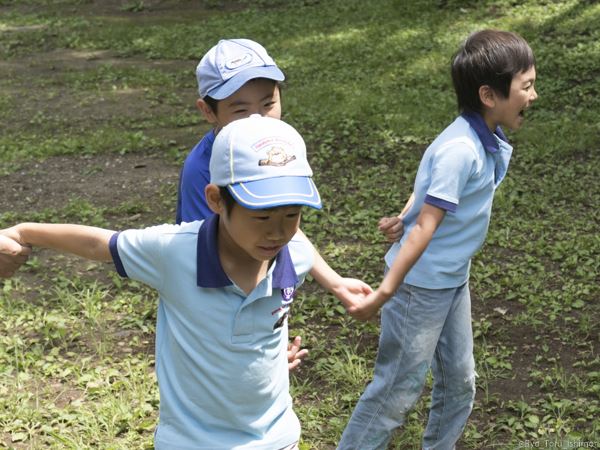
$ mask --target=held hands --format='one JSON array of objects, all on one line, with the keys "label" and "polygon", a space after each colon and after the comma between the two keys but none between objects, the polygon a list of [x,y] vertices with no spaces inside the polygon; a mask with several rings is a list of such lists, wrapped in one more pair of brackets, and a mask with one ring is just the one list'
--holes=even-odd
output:
[{"label": "held hands", "polygon": [[358,320],[367,321],[374,317],[389,297],[387,297],[379,290],[373,291],[371,287],[365,283],[359,280],[350,278],[343,278],[341,283],[334,289],[334,293],[339,300],[343,303],[349,315]]},{"label": "held hands", "polygon": [[301,350],[301,336],[296,336],[293,341],[293,342],[288,344],[288,368],[290,372],[296,369],[301,363],[303,358],[308,355],[308,350],[304,349]]},{"label": "held hands", "polygon": [[397,216],[381,218],[378,224],[378,229],[383,233],[386,238],[388,242],[394,242],[399,240],[402,236],[404,232],[404,226],[401,215]]},{"label": "held hands", "polygon": [[355,305],[350,309],[348,309],[348,313],[355,319],[365,321],[372,319],[387,300],[387,298],[382,295],[378,289],[365,297],[363,301]]},{"label": "held hands", "polygon": [[341,278],[338,284],[332,288],[332,292],[342,303],[348,313],[352,315],[353,310],[364,301],[365,297],[373,292],[372,288],[367,284],[360,280],[351,278]]},{"label": "held hands", "polygon": [[12,229],[10,228],[5,230],[0,230],[0,278],[7,278],[12,276],[18,268],[26,262],[31,252],[31,247],[20,245],[18,234]]}]

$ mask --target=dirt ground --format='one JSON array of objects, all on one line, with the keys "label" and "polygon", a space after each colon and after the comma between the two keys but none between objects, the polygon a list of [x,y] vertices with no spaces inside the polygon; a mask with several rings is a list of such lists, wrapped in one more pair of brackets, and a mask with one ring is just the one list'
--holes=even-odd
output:
[{"label": "dirt ground", "polygon": [[[190,149],[207,129],[199,114],[197,126],[143,130],[147,135],[159,141],[159,148],[150,148],[144,152],[91,155],[87,154],[50,157],[41,161],[16,161],[9,170],[0,171],[0,212],[22,213],[46,209],[60,209],[73,200],[88,201],[99,207],[111,207],[137,198],[146,199],[156,196],[169,185],[174,185],[178,180],[179,165],[163,151],[176,144],[181,149]],[[19,108],[6,120],[0,122],[0,131],[9,130],[13,133],[35,126],[36,120],[50,116],[61,124],[62,132],[105,123],[120,117],[127,118],[141,117],[149,109],[158,115],[180,112],[172,105],[151,103],[141,90],[127,89],[106,96],[99,92],[94,98],[65,84],[64,78],[75,72],[84,72],[108,65],[117,68],[145,68],[170,72],[186,70],[194,77],[195,61],[157,60],[118,57],[111,51],[77,51],[66,49],[53,49],[29,57],[0,61],[0,74],[10,81],[3,89],[3,95],[20,100]],[[135,15],[136,20],[153,20],[168,21],[170,17],[186,17],[206,11],[203,2],[189,1],[185,2],[146,0],[142,12],[125,11],[124,7],[135,2],[111,0],[90,2],[68,8],[66,14],[95,16],[128,17]],[[183,87],[175,94],[182,98],[181,109],[194,110],[196,91]],[[32,79],[51,88],[52,94],[34,92],[29,86]],[[175,200],[170,211],[153,211],[161,216],[175,213]],[[16,10],[28,12],[33,6],[19,5]]]},{"label": "dirt ground", "polygon": [[[180,167],[173,158],[166,155],[167,142],[175,143],[180,148],[191,148],[207,128],[198,114],[198,123],[194,126],[166,128],[144,131],[163,142],[160,147],[141,152],[91,155],[56,156],[40,161],[28,161],[16,163],[16,170],[0,176],[0,212],[26,213],[46,209],[60,209],[73,200],[86,200],[98,207],[109,207],[137,199],[147,202],[164,194],[165,190],[175,192]],[[90,121],[102,122],[115,117],[136,117],[151,107],[159,113],[175,106],[150,104],[143,93],[132,90],[124,93],[119,97],[103,98],[101,94],[93,101],[81,98],[82,93],[71,90],[61,81],[66,73],[79,70],[84,71],[106,64],[127,67],[150,67],[168,71],[194,70],[196,61],[168,61],[118,57],[110,51],[80,52],[69,50],[52,50],[31,57],[0,61],[0,74],[11,79],[5,95],[23,97],[22,107],[7,121],[0,125],[0,130],[18,130],[31,126],[31,118],[37,114],[61,116],[66,127],[77,127]],[[511,328],[509,320],[491,306],[487,306],[473,297],[473,317],[487,317],[508,345],[520,350],[512,359],[514,379],[496,379],[486,395],[497,395],[501,401],[525,399],[532,393],[526,377],[538,353],[535,337],[540,335],[536,330]],[[145,0],[142,12],[125,11],[122,6],[133,2],[111,0],[97,0],[72,7],[66,14],[129,16],[136,13],[139,20],[150,21],[189,16],[207,12],[206,2]],[[157,208],[131,217],[130,224],[151,223],[153,217],[174,217],[176,200],[173,196],[171,206],[159,202],[153,205]],[[49,102],[28,89],[30,78],[44,81],[55,87],[56,95]],[[560,356],[562,362],[572,359],[572,349],[565,347],[557,336],[546,336],[551,351]],[[177,93],[183,100],[181,108],[194,109],[195,92],[183,88]],[[213,7],[242,8],[237,2],[209,2]],[[474,421],[492,420],[485,412],[475,412]],[[26,11],[29,6],[18,6]]]}]

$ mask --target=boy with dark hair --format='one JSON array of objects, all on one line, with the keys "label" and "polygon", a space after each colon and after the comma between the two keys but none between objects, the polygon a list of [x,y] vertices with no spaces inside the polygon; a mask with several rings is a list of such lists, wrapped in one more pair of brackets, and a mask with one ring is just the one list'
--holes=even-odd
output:
[{"label": "boy with dark hair", "polygon": [[[313,182],[303,139],[292,127],[279,120],[256,115],[232,123],[221,130],[214,143],[210,166],[211,180],[205,191],[207,202],[214,215],[202,221],[119,232],[77,225],[21,224],[0,232],[18,244],[46,247],[101,261],[113,261],[119,274],[148,284],[159,292],[160,300],[157,318],[156,353],[156,371],[160,393],[160,415],[155,437],[155,449],[245,449],[262,450],[297,449],[301,426],[292,408],[287,367],[287,317],[294,300],[294,294],[315,260],[314,247],[298,232],[302,206],[321,209],[321,199]],[[332,270],[321,284],[328,289],[339,282],[339,276]],[[349,308],[364,296],[367,290],[353,293],[354,300],[340,299]],[[224,188],[235,203],[227,203],[223,196]]]},{"label": "boy with dark hair", "polygon": [[461,114],[433,142],[424,153],[416,177],[413,194],[398,219],[384,218],[384,228],[389,229],[391,222],[401,220],[404,227],[402,238],[392,246],[386,256],[387,272],[379,288],[365,299],[351,315],[360,319],[369,319],[381,308],[381,335],[373,380],[362,395],[342,436],[338,450],[386,449],[394,430],[402,425],[408,412],[419,398],[429,369],[433,372],[432,403],[422,445],[424,449],[451,450],[461,435],[472,408],[475,391],[475,378],[468,278],[471,258],[484,242],[490,220],[493,195],[506,173],[512,150],[500,126],[516,129],[522,125],[525,112],[537,98],[534,86],[536,76],[534,56],[527,42],[515,33],[484,29],[469,36],[459,49],[452,62],[452,76]]}]

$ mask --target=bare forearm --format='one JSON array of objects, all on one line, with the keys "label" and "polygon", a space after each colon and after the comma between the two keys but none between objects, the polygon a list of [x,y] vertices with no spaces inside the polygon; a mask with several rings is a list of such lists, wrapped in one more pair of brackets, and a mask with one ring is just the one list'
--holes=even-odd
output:
[{"label": "bare forearm", "polygon": [[110,237],[114,234],[114,231],[99,228],[80,225],[64,224],[48,224],[24,223],[16,226],[15,228],[22,244],[53,249],[62,252],[70,253],[88,259],[102,261],[111,261],[111,256],[109,246]]},{"label": "bare forearm", "polygon": [[310,273],[318,284],[336,297],[348,311],[356,308],[356,304],[361,301],[364,297],[372,292],[371,287],[362,281],[357,279],[342,277],[327,263],[313,246],[314,256],[313,266]]},{"label": "bare forearm", "polygon": [[393,263],[381,284],[378,290],[387,298],[391,297],[403,281],[406,275],[423,253],[431,240],[433,232],[417,224],[411,231],[406,241],[399,250]]},{"label": "bare forearm", "polygon": [[389,299],[404,280],[406,275],[421,256],[429,244],[434,234],[445,215],[445,211],[425,203],[418,217],[415,225],[411,230],[406,240],[400,248],[393,263],[377,291],[377,296],[381,301],[381,305]]},{"label": "bare forearm", "polygon": [[333,291],[334,287],[340,283],[342,277],[330,267],[313,245],[300,229],[299,234],[303,236],[309,244],[313,247],[314,257],[313,267],[311,268],[310,273],[317,283],[330,292]]},{"label": "bare forearm", "polygon": [[342,277],[333,269],[329,266],[316,249],[314,251],[314,263],[310,273],[318,284],[332,293],[336,286],[340,284]]}]

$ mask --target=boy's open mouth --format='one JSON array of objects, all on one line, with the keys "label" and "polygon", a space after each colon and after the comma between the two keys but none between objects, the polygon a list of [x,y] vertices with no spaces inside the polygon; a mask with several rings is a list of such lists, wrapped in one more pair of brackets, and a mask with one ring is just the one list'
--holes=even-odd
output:
[{"label": "boy's open mouth", "polygon": [[522,109],[519,113],[518,115],[523,118],[524,118],[525,114],[525,109]]}]

